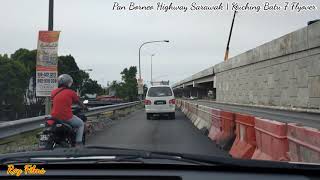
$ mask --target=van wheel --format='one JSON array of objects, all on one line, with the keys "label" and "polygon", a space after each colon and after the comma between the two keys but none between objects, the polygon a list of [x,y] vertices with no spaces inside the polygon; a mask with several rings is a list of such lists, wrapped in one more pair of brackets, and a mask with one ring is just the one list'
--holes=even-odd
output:
[{"label": "van wheel", "polygon": [[147,120],[151,120],[151,115],[153,114],[147,113],[146,116],[147,116]]}]

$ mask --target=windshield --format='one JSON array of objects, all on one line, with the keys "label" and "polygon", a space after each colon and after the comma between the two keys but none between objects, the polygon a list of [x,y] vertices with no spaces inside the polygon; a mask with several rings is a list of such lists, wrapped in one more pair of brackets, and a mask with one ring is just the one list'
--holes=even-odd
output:
[{"label": "windshield", "polygon": [[172,96],[172,92],[170,87],[151,87],[150,89],[149,87],[148,96],[151,97],[157,97],[168,96]]},{"label": "windshield", "polygon": [[[100,148],[99,155],[112,156],[111,160],[126,161],[130,158],[118,158],[115,150],[111,155],[106,149],[115,148],[142,150],[145,159],[159,156],[148,156],[148,152],[178,153],[161,155],[162,163],[168,158],[171,162],[181,160],[184,154],[191,154],[193,161],[183,160],[193,163],[198,155],[223,158],[225,162],[242,159],[297,163],[320,163],[320,6],[320,0],[279,1],[275,0],[220,1],[206,0],[196,1],[188,0],[156,1],[150,0],[118,1],[98,0],[0,0],[0,33],[0,157],[14,152],[27,152],[27,155],[65,148],[85,150],[92,146]],[[205,158],[199,158],[196,164],[201,164]],[[17,159],[25,162],[30,159]],[[68,159],[59,156],[63,161]],[[122,157],[126,151],[121,151]]]}]

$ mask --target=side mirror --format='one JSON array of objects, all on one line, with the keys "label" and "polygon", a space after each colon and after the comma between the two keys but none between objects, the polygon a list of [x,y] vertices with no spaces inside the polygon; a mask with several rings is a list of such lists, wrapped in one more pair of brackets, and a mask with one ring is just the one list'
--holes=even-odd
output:
[{"label": "side mirror", "polygon": [[88,100],[84,100],[83,103],[84,104],[88,104],[89,101]]}]

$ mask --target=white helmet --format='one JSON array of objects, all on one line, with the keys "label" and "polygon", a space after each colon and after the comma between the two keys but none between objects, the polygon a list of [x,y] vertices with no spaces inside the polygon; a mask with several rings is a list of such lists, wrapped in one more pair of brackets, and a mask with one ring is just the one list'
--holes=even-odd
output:
[{"label": "white helmet", "polygon": [[70,75],[66,74],[63,74],[59,76],[58,79],[58,87],[64,86],[67,87],[71,87],[72,83],[73,83],[73,79]]}]

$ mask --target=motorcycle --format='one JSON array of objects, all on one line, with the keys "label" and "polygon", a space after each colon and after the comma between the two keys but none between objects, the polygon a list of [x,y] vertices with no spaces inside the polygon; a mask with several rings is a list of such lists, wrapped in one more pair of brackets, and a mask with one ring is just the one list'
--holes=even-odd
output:
[{"label": "motorcycle", "polygon": [[[45,124],[42,124],[39,126],[44,127],[44,130],[38,134],[39,142],[39,150],[52,150],[56,148],[68,148],[75,147],[76,143],[76,133],[77,129],[74,128],[70,125],[58,119],[53,118],[48,116],[45,120]],[[83,145],[85,145],[86,135],[86,123],[87,119],[84,113],[84,110],[78,106],[73,106],[72,108],[73,114],[80,118],[84,123],[85,124],[84,128],[83,139],[82,138]]]}]

